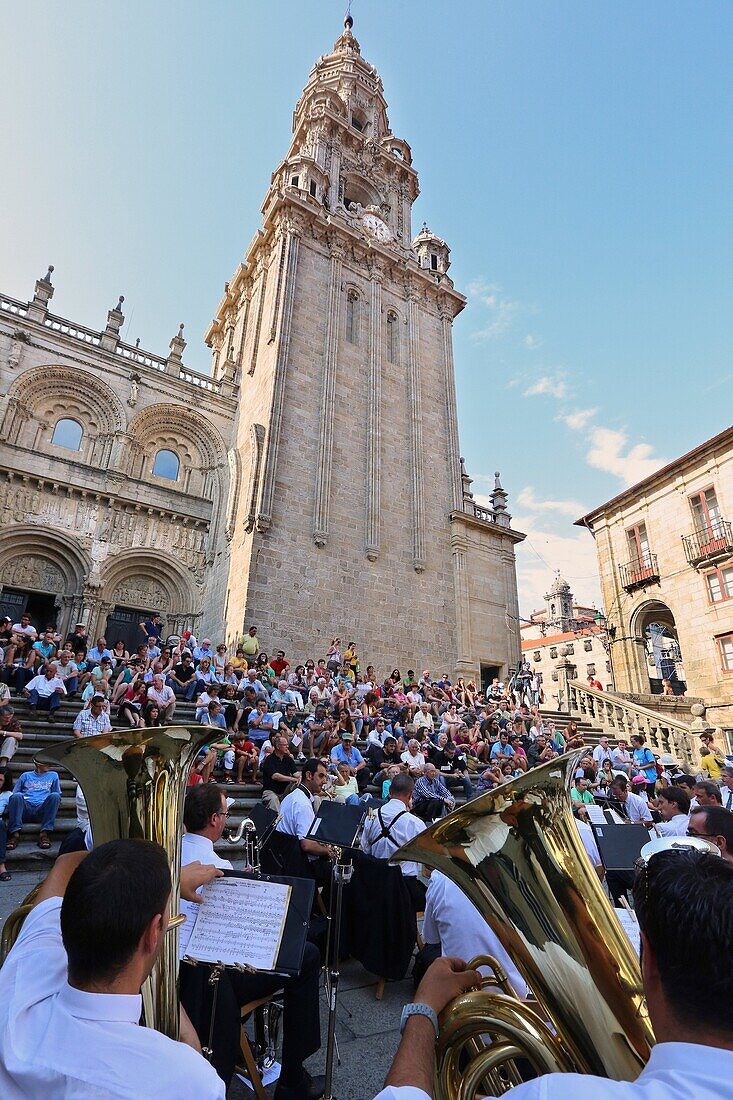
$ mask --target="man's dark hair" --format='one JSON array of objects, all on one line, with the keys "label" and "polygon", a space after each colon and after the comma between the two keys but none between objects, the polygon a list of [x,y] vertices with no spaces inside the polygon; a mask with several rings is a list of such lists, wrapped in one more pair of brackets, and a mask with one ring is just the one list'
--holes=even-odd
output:
[{"label": "man's dark hair", "polygon": [[302,770],[303,779],[307,775],[315,776],[319,766],[323,766],[321,760],[317,758],[312,758],[303,763]]},{"label": "man's dark hair", "polygon": [[615,777],[611,785],[613,787],[617,787],[622,790],[627,790],[628,786],[628,781],[625,776],[621,775]]},{"label": "man's dark hair", "polygon": [[84,986],[93,982],[113,980],[133,957],[141,937],[153,918],[163,912],[171,892],[171,877],[166,853],[161,846],[146,840],[115,840],[95,848],[77,867],[70,879],[62,903],[60,918],[62,936],[68,959],[68,976],[72,984]]},{"label": "man's dark hair", "polygon": [[688,773],[680,773],[675,778],[675,785],[678,786],[683,783],[691,788],[698,784],[696,777]]},{"label": "man's dark hair", "polygon": [[722,805],[722,797],[718,785],[711,781],[701,780],[695,782],[695,787],[699,788],[707,797],[714,798],[718,804]]},{"label": "man's dark hair", "polygon": [[634,886],[635,915],[655,957],[664,994],[672,1013],[690,1029],[706,1034],[733,1031],[729,1016],[720,1009],[733,998],[733,971],[725,962],[733,953],[733,865],[716,856],[695,850],[657,852],[637,874]]},{"label": "man's dark hair", "polygon": [[710,837],[723,836],[729,853],[733,854],[733,812],[716,805],[717,806],[698,806],[692,808],[691,813],[705,816],[705,831]]},{"label": "man's dark hair", "polygon": [[670,786],[659,791],[658,795],[670,803],[676,805],[682,814],[688,814],[690,810],[690,799],[687,792],[676,786]]},{"label": "man's dark hair", "polygon": [[188,832],[197,833],[206,827],[212,815],[221,811],[223,790],[218,784],[204,783],[193,786],[187,793],[184,805],[184,823]]},{"label": "man's dark hair", "polygon": [[414,787],[414,781],[412,777],[402,772],[391,781],[390,789],[390,795],[407,795],[411,794]]}]

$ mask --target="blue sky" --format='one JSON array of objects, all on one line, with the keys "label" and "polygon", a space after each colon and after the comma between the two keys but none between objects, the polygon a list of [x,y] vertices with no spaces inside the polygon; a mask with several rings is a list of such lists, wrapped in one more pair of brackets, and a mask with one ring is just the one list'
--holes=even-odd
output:
[{"label": "blue sky", "polygon": [[[729,0],[596,1],[466,0],[459,5],[420,0],[354,0],[355,35],[383,77],[393,131],[410,142],[423,191],[413,212],[415,233],[424,220],[452,246],[453,278],[471,299],[454,328],[462,448],[477,494],[485,493],[494,470],[500,469],[517,525],[530,535],[518,553],[522,613],[535,607],[559,566],[582,599],[598,598],[593,540],[571,524],[579,515],[730,423],[733,317],[730,306],[733,154],[730,50],[733,10]],[[50,4],[27,0],[6,10],[0,134],[0,285],[9,295],[25,299],[49,262],[56,264],[54,311],[97,328],[121,292],[126,295],[124,336],[162,354],[181,320],[186,324],[188,366],[209,369],[201,334],[259,222],[259,208],[272,171],[287,149],[293,108],[316,56],[329,50],[340,29],[344,3],[321,0],[267,4],[245,0]]]}]

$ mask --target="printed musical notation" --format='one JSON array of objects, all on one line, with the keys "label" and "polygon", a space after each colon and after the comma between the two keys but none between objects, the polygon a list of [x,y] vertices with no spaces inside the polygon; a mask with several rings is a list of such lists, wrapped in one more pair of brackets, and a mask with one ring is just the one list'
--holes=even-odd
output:
[{"label": "printed musical notation", "polygon": [[282,938],[292,888],[285,884],[231,877],[224,877],[213,881],[204,888],[203,897],[185,954],[201,962],[220,963],[231,966],[244,965],[265,971],[275,969]]}]

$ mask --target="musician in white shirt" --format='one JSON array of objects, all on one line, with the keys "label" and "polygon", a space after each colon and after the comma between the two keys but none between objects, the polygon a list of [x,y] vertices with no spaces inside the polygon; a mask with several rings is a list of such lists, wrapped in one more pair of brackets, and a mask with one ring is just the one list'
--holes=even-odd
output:
[{"label": "musician in white shirt", "polygon": [[[512,959],[479,911],[459,887],[439,871],[433,870],[427,889],[422,933],[425,944],[440,944],[442,955],[463,958],[469,960],[481,954],[493,955],[502,965],[515,992],[523,999],[527,997],[527,986]],[[483,966],[480,972],[490,975],[490,969]]]},{"label": "musician in white shirt", "polygon": [[686,836],[689,823],[690,801],[689,796],[681,788],[670,786],[659,791],[657,798],[657,808],[663,820],[655,825],[656,830],[660,836]]},{"label": "musician in white shirt", "polygon": [[[306,943],[300,973],[288,978],[275,974],[243,974],[227,969],[219,980],[213,1034],[212,1063],[228,1088],[239,1055],[240,1035],[240,1006],[282,989],[284,1005],[282,1070],[275,1093],[275,1100],[315,1100],[323,1093],[323,1078],[311,1078],[303,1066],[303,1061],[320,1048],[319,995],[320,954],[314,944]],[[189,789],[184,808],[185,833],[182,843],[182,866],[193,860],[224,869],[231,869],[231,863],[217,854],[213,846],[222,836],[228,814],[228,803],[222,788],[213,784],[199,784]],[[207,1043],[211,1022],[211,996],[208,987],[209,968],[181,962],[180,989],[181,1000],[199,1035]],[[190,937],[190,929],[184,931],[196,918],[196,906],[182,901],[181,910],[188,918],[181,931],[179,954],[184,955]]]},{"label": "musician in white shirt", "polygon": [[[728,917],[733,905],[733,867],[724,860],[704,852],[686,849],[653,854],[634,884],[635,911],[639,921],[642,942],[641,967],[647,1005],[656,1038],[648,1063],[634,1082],[617,1081],[580,1074],[548,1074],[504,1092],[505,1100],[656,1100],[733,1100],[733,1024],[728,1008],[733,997],[733,970],[723,962],[733,956],[733,925]],[[428,1007],[428,1015],[412,1015],[406,1020],[401,1042],[384,1087],[375,1100],[428,1100],[433,1094],[435,1028],[429,1012],[439,1013],[458,993],[476,983],[473,972],[461,972],[461,960],[440,959],[429,969],[417,990],[415,1001]]]},{"label": "musician in white shirt", "polygon": [[43,885],[0,974],[0,1096],[7,1100],[43,1097],[72,1100],[103,1097],[131,1100],[225,1100],[224,1084],[201,1054],[199,1042],[184,1012],[180,1043],[149,1027],[138,1026],[142,1010],[141,986],[153,968],[167,932],[170,913],[171,876],[164,850],[157,845],[141,840],[119,840],[102,845],[91,853],[81,852],[60,856]]},{"label": "musician in white shirt", "polygon": [[[378,809],[374,817],[367,820],[362,836],[362,848],[368,854],[380,859],[390,859],[397,850],[424,830],[427,825],[411,812],[412,796],[414,781],[408,774],[399,774],[391,780],[389,802]],[[417,912],[423,910],[425,901],[425,887],[419,878],[421,867],[417,862],[399,862],[400,867]]]},{"label": "musician in white shirt", "polygon": [[723,809],[733,810],[733,767],[727,766],[723,766],[721,773],[721,784],[720,791]]},{"label": "musician in white shirt", "polygon": [[653,820],[647,801],[638,795],[631,793],[628,789],[628,782],[625,776],[617,776],[611,787],[611,797],[619,802],[622,808],[622,814],[633,824],[652,824]]}]

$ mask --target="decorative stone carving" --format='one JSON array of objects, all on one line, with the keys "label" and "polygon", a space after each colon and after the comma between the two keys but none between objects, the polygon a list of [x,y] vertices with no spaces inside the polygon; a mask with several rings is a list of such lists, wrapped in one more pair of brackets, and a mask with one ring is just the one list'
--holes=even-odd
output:
[{"label": "decorative stone carving", "polygon": [[164,609],[170,602],[170,595],[163,586],[155,580],[141,575],[133,575],[115,585],[111,599],[114,604],[142,608],[159,608]]},{"label": "decorative stone carving", "polygon": [[16,558],[2,568],[2,582],[4,587],[26,588],[56,594],[64,594],[66,587],[66,580],[61,570],[49,560],[37,555],[29,555]]}]

